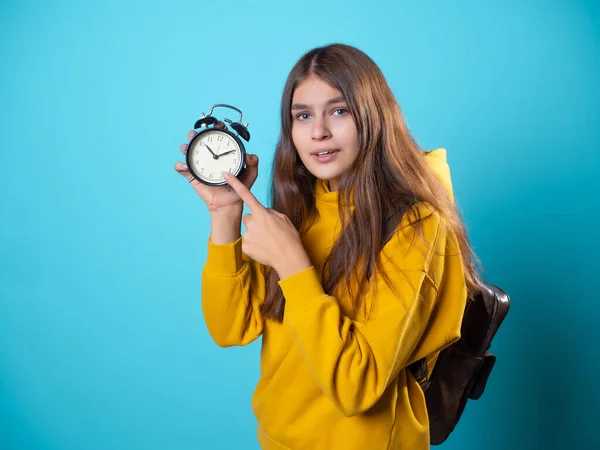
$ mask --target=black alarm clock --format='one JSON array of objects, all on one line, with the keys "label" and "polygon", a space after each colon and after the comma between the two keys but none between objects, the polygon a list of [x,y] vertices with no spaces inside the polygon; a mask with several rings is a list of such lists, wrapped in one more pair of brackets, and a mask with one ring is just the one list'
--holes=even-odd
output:
[{"label": "black alarm clock", "polygon": [[[192,176],[202,183],[211,186],[219,186],[227,184],[221,171],[229,172],[234,176],[238,176],[245,165],[246,150],[241,139],[249,141],[250,135],[247,129],[248,123],[242,124],[242,111],[230,105],[222,104],[215,104],[211,108],[207,116],[202,113],[201,118],[194,124],[194,130],[200,129],[197,135],[190,141],[186,155],[186,163]],[[233,131],[226,128],[215,128],[214,126],[218,121],[212,114],[216,107],[224,107],[232,109],[239,113],[239,122],[234,122],[228,118],[223,119]]]}]

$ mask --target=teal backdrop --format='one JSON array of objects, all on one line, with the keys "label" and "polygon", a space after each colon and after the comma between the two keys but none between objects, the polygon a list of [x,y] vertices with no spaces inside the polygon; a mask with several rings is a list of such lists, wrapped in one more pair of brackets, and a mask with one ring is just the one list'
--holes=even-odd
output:
[{"label": "teal backdrop", "polygon": [[197,118],[215,103],[231,103],[242,109],[253,138],[246,148],[261,157],[260,174],[253,193],[266,203],[271,162],[279,130],[279,103],[286,75],[301,54],[313,47],[338,41],[360,47],[380,65],[404,112],[409,127],[423,148],[447,148],[456,195],[476,251],[487,267],[486,279],[506,289],[513,306],[492,347],[499,358],[483,398],[469,404],[457,429],[442,449],[591,449],[597,441],[600,306],[597,285],[599,267],[600,7],[597,1],[556,0],[458,1],[227,1],[3,1],[0,7],[0,448],[5,450],[258,449],[250,400],[259,375],[260,340],[245,348],[219,349],[207,333],[200,305],[200,276],[205,259],[209,227],[207,208],[172,166],[183,159],[178,149]]}]

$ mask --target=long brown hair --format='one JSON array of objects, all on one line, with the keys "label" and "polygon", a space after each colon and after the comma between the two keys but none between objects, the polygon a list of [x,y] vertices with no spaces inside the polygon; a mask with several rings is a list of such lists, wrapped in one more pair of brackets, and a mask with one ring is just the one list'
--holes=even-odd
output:
[{"label": "long brown hair", "polygon": [[[281,131],[274,159],[270,197],[272,208],[286,215],[300,232],[307,227],[315,208],[314,190],[315,178],[302,163],[292,140],[292,124],[291,105],[293,93],[298,84],[310,75],[316,75],[342,93],[358,130],[359,154],[350,169],[340,177],[338,201],[341,221],[344,225],[327,259],[323,286],[326,293],[331,294],[341,285],[349,286],[348,280],[354,277],[361,287],[379,264],[378,255],[384,244],[384,224],[387,218],[396,216],[399,211],[414,211],[411,207],[420,202],[428,202],[440,215],[443,224],[456,235],[463,261],[469,297],[478,290],[479,276],[474,263],[476,258],[470,245],[460,213],[424,158],[424,153],[415,142],[405,124],[401,110],[381,71],[372,59],[360,50],[344,44],[333,44],[311,50],[302,56],[292,69],[285,84],[281,105]],[[278,284],[279,278],[275,270],[271,268],[267,275],[265,298],[260,308],[263,318],[283,322],[285,300]],[[415,218],[415,229],[420,232],[420,217]],[[354,308],[360,308],[360,301],[352,296]],[[362,273],[357,273],[357,267],[362,267]],[[352,200],[354,211],[349,208]]]}]

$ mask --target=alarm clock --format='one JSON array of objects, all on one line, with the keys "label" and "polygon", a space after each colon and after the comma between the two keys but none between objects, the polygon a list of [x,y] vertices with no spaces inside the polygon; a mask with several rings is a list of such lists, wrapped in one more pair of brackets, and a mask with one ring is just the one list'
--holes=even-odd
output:
[{"label": "alarm clock", "polygon": [[[186,163],[192,176],[203,184],[211,186],[219,186],[227,184],[221,171],[227,171],[234,176],[238,175],[245,166],[245,159],[246,151],[242,139],[249,141],[250,135],[247,129],[248,123],[242,124],[242,111],[233,106],[224,104],[214,104],[207,115],[202,113],[201,118],[194,124],[194,130],[200,129],[197,135],[190,141],[186,155]],[[233,132],[226,128],[215,128],[214,126],[218,121],[212,114],[216,107],[229,108],[238,112],[240,117],[237,123],[225,117],[224,122],[228,123]]]}]

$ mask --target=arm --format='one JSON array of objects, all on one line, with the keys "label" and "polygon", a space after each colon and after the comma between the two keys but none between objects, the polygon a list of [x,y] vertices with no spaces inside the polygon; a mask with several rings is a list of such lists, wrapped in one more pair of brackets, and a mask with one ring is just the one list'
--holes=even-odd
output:
[{"label": "arm", "polygon": [[[422,242],[411,227],[402,222],[398,230],[382,251],[382,262],[391,282],[391,289],[377,272],[372,279],[376,289],[375,295],[371,289],[363,300],[373,307],[371,318],[366,322],[352,320],[341,313],[338,299],[326,294],[313,267],[280,281],[286,301],[285,322],[320,387],[342,414],[349,416],[363,413],[374,405],[400,370],[412,362],[457,340],[460,333],[460,324],[466,297],[466,290],[461,258],[457,253],[456,241],[442,232],[438,214],[433,214],[423,220],[423,236],[432,245],[433,251]],[[438,309],[444,312],[441,322],[432,319]]]},{"label": "arm", "polygon": [[202,273],[202,307],[208,330],[217,345],[224,347],[249,344],[261,335],[263,330],[263,320],[260,314],[259,307],[265,295],[265,278],[264,267],[243,254],[241,248],[242,240],[240,236],[241,207],[239,213],[228,216],[211,215],[211,232],[208,244],[207,260]]},{"label": "arm", "polygon": [[[217,344],[223,346],[244,345],[253,341],[262,333],[263,323],[257,308],[264,297],[264,277],[261,272],[263,268],[241,253],[240,232],[243,203],[238,194],[223,186],[207,186],[195,179],[186,165],[180,162],[175,165],[176,170],[185,177],[206,205],[211,215],[211,231],[208,246],[208,257],[202,273],[202,307],[208,330]],[[245,154],[245,166],[236,180],[249,190],[258,176],[258,156],[250,154]],[[198,133],[194,130],[189,130],[187,139],[191,141]],[[180,152],[187,154],[188,144],[184,144],[180,146]],[[223,122],[217,122],[214,128],[227,128]]]}]

